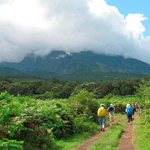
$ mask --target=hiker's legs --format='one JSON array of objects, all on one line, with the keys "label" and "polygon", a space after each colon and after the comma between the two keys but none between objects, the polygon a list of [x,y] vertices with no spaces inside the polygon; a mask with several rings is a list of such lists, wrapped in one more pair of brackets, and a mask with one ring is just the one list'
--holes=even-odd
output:
[{"label": "hiker's legs", "polygon": [[102,117],[102,130],[105,131],[105,126],[106,116]]},{"label": "hiker's legs", "polygon": [[100,127],[102,131],[102,117],[99,117]]},{"label": "hiker's legs", "polygon": [[112,112],[112,120],[114,123],[114,112]]},{"label": "hiker's legs", "polygon": [[132,120],[133,122],[134,118],[134,114],[135,110],[133,108]]},{"label": "hiker's legs", "polygon": [[128,119],[128,124],[131,125],[132,123],[131,124],[132,119],[132,115],[127,115]]},{"label": "hiker's legs", "polygon": [[114,112],[109,112],[110,122],[115,120],[113,120],[114,116]]}]

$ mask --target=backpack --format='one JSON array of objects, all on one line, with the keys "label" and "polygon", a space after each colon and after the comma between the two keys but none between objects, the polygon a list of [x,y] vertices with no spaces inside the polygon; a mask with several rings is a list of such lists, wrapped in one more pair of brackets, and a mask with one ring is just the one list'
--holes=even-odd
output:
[{"label": "backpack", "polygon": [[105,109],[106,108],[102,107],[100,109],[99,107],[98,114],[99,117],[104,117],[106,114]]},{"label": "backpack", "polygon": [[132,106],[128,106],[126,109],[127,115],[132,115],[133,111],[133,110]]},{"label": "backpack", "polygon": [[113,107],[109,107],[108,111],[110,112],[114,110],[114,108]]},{"label": "backpack", "polygon": [[138,107],[138,103],[136,101],[135,106]]}]

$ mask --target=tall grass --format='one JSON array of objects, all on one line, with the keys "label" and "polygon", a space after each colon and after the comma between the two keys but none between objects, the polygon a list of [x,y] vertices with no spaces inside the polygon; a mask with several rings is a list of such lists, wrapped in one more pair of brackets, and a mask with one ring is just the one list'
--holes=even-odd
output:
[{"label": "tall grass", "polygon": [[143,113],[142,115],[135,120],[133,127],[134,127],[134,131],[135,135],[134,137],[134,141],[136,148],[136,150],[150,150],[150,124],[146,124],[145,121],[144,117],[145,118],[144,114]]}]

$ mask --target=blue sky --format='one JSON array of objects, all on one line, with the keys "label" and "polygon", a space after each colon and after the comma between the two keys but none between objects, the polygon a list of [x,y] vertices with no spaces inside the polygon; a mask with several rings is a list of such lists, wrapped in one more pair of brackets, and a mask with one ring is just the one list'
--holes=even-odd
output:
[{"label": "blue sky", "polygon": [[142,22],[142,23],[145,27],[146,29],[144,33],[143,32],[144,36],[150,36],[150,1],[148,0],[106,0],[107,4],[112,6],[116,6],[118,8],[119,12],[125,16],[126,16],[130,13],[133,14],[137,13],[144,14],[144,16],[148,18],[148,19]]},{"label": "blue sky", "polygon": [[90,50],[96,53],[101,54],[122,56],[126,58],[134,58],[150,64],[150,28],[149,24],[150,12],[149,5],[150,7],[150,2],[145,0],[81,0],[0,0],[0,62],[19,62],[27,55],[31,53],[42,56],[49,54],[52,50],[62,50],[69,53]]}]

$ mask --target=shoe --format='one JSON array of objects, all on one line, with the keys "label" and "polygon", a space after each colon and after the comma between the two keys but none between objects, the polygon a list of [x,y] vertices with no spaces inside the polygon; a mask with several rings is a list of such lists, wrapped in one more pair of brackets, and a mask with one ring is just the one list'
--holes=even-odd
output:
[{"label": "shoe", "polygon": [[114,121],[115,120],[111,121],[114,122]]},{"label": "shoe", "polygon": [[105,132],[105,129],[102,129],[103,132]]},{"label": "shoe", "polygon": [[102,132],[102,127],[101,130]]}]

